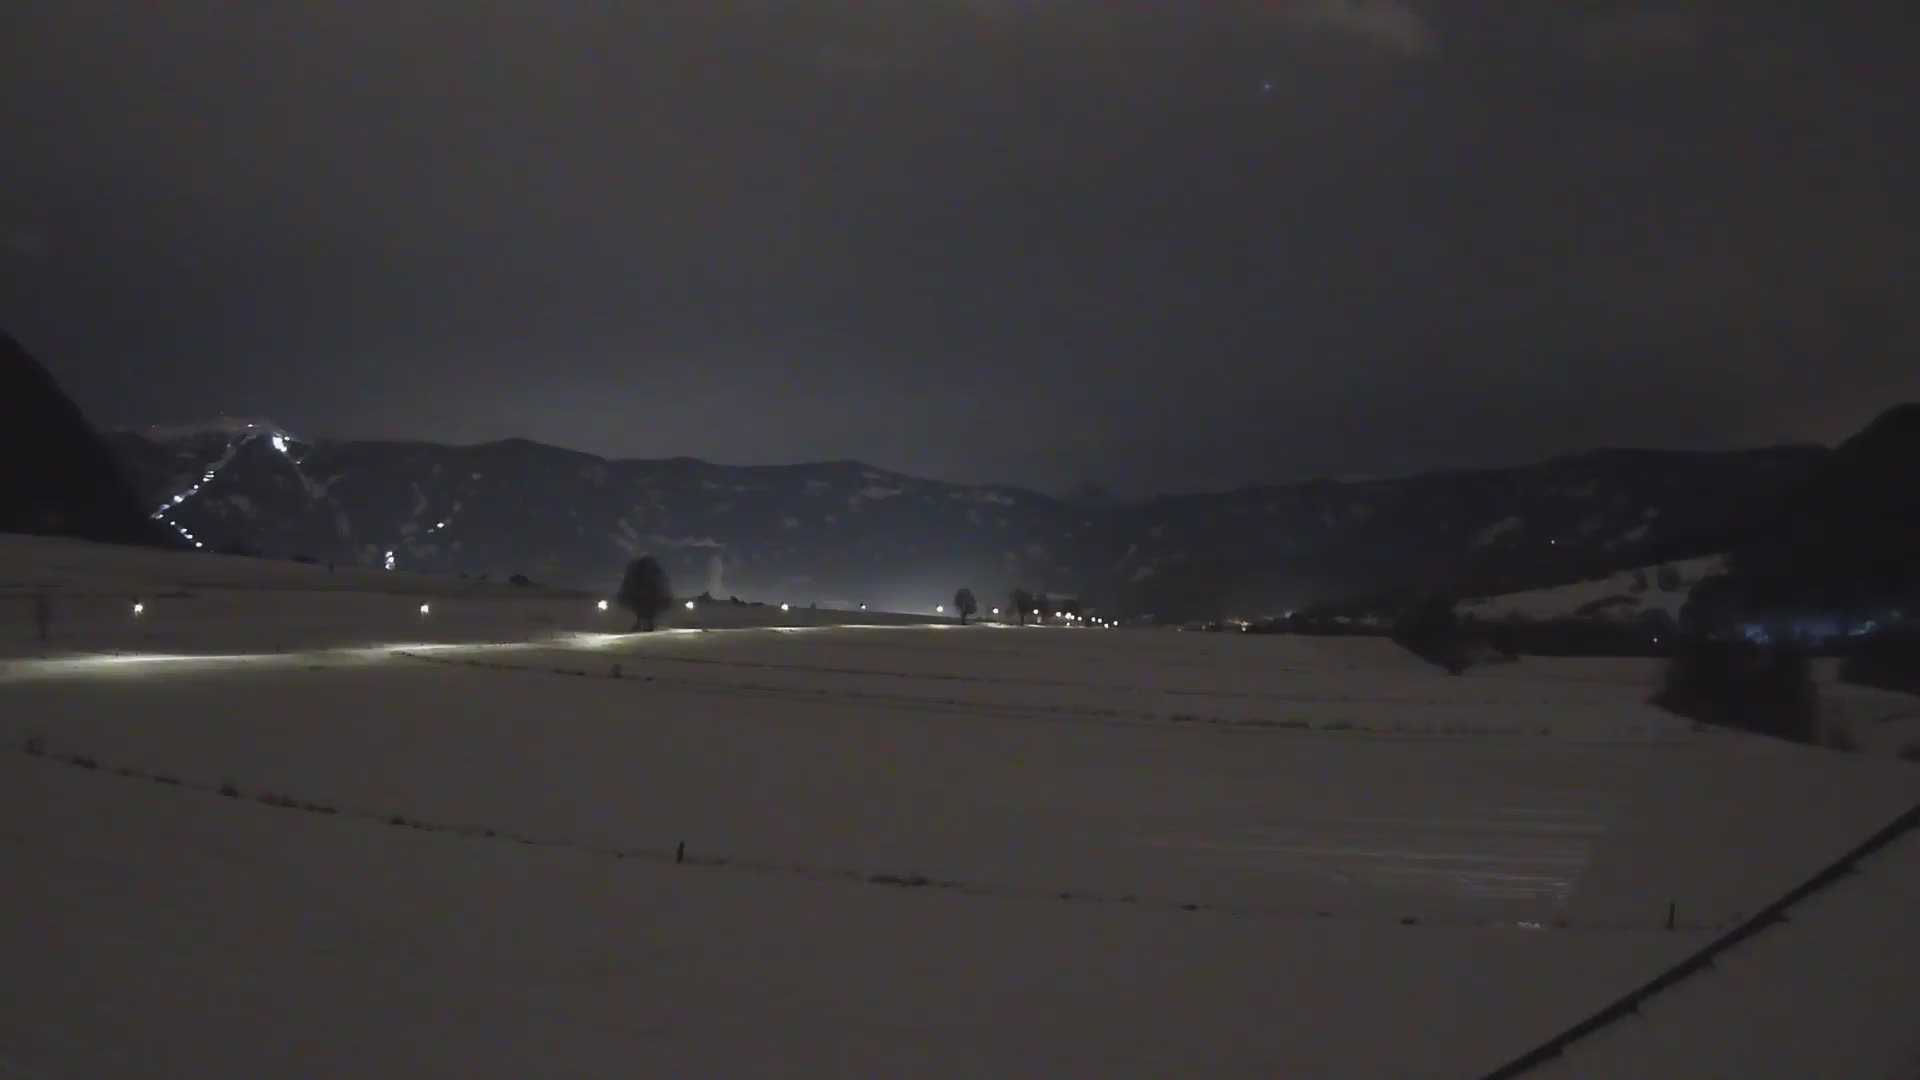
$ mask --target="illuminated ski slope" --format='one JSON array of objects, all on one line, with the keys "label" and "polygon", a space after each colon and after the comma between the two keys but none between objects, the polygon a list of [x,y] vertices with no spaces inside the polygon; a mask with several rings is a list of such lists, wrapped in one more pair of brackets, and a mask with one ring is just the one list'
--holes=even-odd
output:
[{"label": "illuminated ski slope", "polygon": [[267,422],[245,422],[232,430],[225,450],[202,474],[199,480],[175,493],[150,515],[153,519],[166,523],[197,549],[203,549],[205,544],[174,518],[175,512],[215,479],[235,458],[244,447],[261,439],[266,439],[275,451],[282,455],[306,488],[311,487],[292,454],[293,436]]}]

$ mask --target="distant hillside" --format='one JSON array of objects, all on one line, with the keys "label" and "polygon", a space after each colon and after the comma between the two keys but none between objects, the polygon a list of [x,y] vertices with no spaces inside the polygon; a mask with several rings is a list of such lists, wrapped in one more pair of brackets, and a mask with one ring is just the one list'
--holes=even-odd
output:
[{"label": "distant hillside", "polygon": [[48,372],[13,338],[0,330],[0,533],[55,535],[117,543],[162,544],[170,541],[150,520],[116,458]]},{"label": "distant hillside", "polygon": [[1011,585],[1071,594],[1109,612],[1148,613],[1172,619],[1264,614],[1359,594],[1397,597],[1441,583],[1458,594],[1490,595],[1600,577],[1623,568],[1725,552],[1751,529],[1755,514],[1806,480],[1829,451],[1803,446],[1719,454],[1601,451],[1519,468],[1447,472],[1412,477],[1260,486],[1123,503],[1059,499],[1016,487],[953,484],[914,478],[850,461],[774,467],[733,467],[692,460],[616,461],[520,440],[468,446],[366,441],[304,442],[262,420],[114,435],[112,443],[151,505],[168,505],[167,523],[213,549],[233,547],[361,565],[498,576],[519,572],[556,584],[606,588],[628,555],[646,550],[662,557],[680,590],[925,610],[970,584],[989,608]]},{"label": "distant hillside", "polygon": [[1616,623],[1632,623],[1652,619],[1676,621],[1693,586],[1709,576],[1725,571],[1725,557],[1707,557],[1629,569],[1601,578],[1562,585],[1462,600],[1457,606],[1458,613],[1483,620],[1583,618]]}]

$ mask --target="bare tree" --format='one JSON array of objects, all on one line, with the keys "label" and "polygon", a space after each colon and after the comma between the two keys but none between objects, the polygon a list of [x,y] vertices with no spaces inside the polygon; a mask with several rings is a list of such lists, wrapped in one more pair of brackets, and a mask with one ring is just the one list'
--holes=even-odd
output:
[{"label": "bare tree", "polygon": [[954,597],[954,606],[960,617],[961,624],[965,625],[968,619],[978,611],[978,604],[975,596],[970,588],[962,587],[956,593]]},{"label": "bare tree", "polygon": [[659,563],[650,555],[636,558],[628,562],[616,600],[621,607],[634,614],[636,621],[634,630],[654,631],[658,617],[668,609],[672,602],[671,586],[667,575]]},{"label": "bare tree", "polygon": [[1034,610],[1035,599],[1031,592],[1022,588],[1015,588],[1010,592],[1009,600],[1017,617],[1018,624],[1024,626],[1029,613]]}]

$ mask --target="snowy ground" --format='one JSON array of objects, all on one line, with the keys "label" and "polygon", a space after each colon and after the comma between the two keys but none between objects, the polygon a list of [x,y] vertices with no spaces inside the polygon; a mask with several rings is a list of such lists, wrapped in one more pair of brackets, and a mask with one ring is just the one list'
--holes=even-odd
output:
[{"label": "snowy ground", "polygon": [[[1516,617],[1540,620],[1575,617],[1590,607],[1598,607],[1591,616],[1618,621],[1631,621],[1657,609],[1676,619],[1693,586],[1704,578],[1725,570],[1725,557],[1712,556],[1622,571],[1609,577],[1567,585],[1470,599],[1460,604],[1458,610],[1488,621]],[[1677,587],[1670,591],[1659,588],[1658,580],[1663,565],[1677,576]]]},{"label": "snowy ground", "polygon": [[[197,1075],[1477,1075],[1566,1028],[1751,914],[1920,799],[1920,767],[1702,732],[1641,705],[1653,668],[1635,661],[1523,661],[1448,679],[1381,641],[942,625],[861,613],[705,609],[701,628],[625,636],[585,598],[374,573],[0,539],[0,953],[0,1076]],[[1567,1060],[1594,1074],[1716,1075],[1731,1030],[1745,1056],[1771,1038],[1821,1037],[1840,1015],[1861,1075],[1888,1075],[1920,1054],[1907,1020],[1920,1000],[1913,983],[1848,980],[1846,959],[1914,945],[1894,911],[1920,884],[1920,856],[1907,840],[1801,921],[1754,940],[1746,974],[1708,973],[1675,989],[1661,1038],[1599,1037]],[[43,651],[25,614],[30,591],[58,593],[56,641]],[[1801,994],[1827,1004],[1755,1028]]]}]

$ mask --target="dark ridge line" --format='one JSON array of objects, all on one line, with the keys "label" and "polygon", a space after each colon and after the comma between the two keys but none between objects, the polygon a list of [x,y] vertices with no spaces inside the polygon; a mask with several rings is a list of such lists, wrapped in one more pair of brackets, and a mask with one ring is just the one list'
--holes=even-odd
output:
[{"label": "dark ridge line", "polygon": [[1852,875],[1857,869],[1855,864],[1920,826],[1920,802],[1769,905],[1718,938],[1585,1019],[1485,1075],[1485,1080],[1509,1080],[1563,1056],[1572,1044],[1639,1011],[1642,1005],[1654,996],[1711,967],[1718,957],[1774,925],[1789,922],[1788,909]]},{"label": "dark ridge line", "polygon": [[[200,782],[125,766],[108,768],[89,755],[49,753],[41,736],[30,736],[25,746],[9,745],[3,749],[31,758],[213,796],[324,816],[337,816],[385,826],[504,842],[622,860],[629,859],[814,881],[848,883],[916,890],[926,889],[981,899],[1066,902],[1173,912],[1214,914],[1238,919],[1303,922],[1337,919],[1331,909],[1293,910],[1268,907],[1142,899],[1135,893],[1112,894],[1074,889],[986,887],[922,874],[842,869],[687,853],[682,840],[672,848],[607,848],[538,837],[501,827],[430,822],[398,813],[339,807],[300,799],[275,791],[248,792],[230,781]],[[1486,929],[1517,929],[1500,924],[1411,916],[1368,916],[1348,921],[1419,927]],[[1580,932],[1651,933],[1653,926],[1592,924],[1579,927]],[[1679,931],[1690,932],[1712,929],[1710,925],[1682,925]],[[1564,922],[1554,924],[1554,929],[1574,930]]]}]

